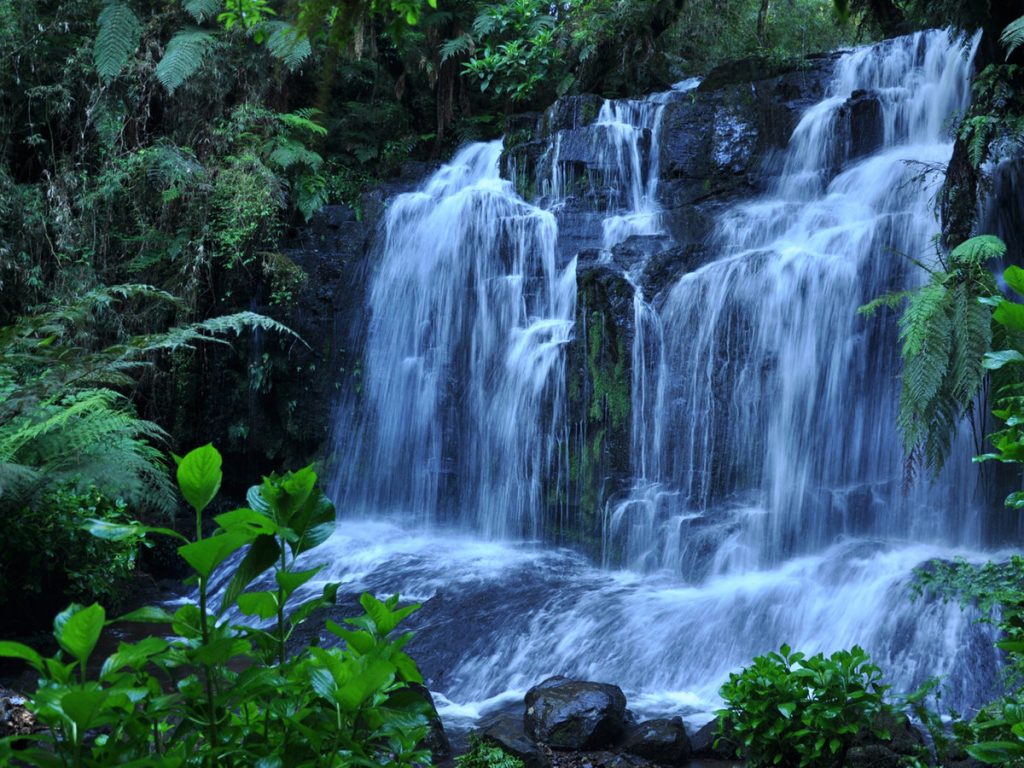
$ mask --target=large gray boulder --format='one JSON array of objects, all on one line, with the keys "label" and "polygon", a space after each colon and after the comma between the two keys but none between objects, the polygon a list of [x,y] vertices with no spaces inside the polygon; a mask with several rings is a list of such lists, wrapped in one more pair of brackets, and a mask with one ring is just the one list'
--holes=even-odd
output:
[{"label": "large gray boulder", "polygon": [[577,750],[599,749],[610,745],[620,738],[625,727],[626,699],[620,688],[609,684],[571,680],[561,677],[553,677],[530,689],[526,696],[525,731],[532,740],[556,749]]}]

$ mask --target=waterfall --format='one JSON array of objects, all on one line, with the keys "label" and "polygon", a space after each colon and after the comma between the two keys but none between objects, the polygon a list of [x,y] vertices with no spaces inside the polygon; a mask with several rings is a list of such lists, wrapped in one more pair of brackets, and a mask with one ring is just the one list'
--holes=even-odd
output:
[{"label": "waterfall", "polygon": [[[946,703],[963,708],[979,703],[994,686],[998,661],[987,630],[954,605],[908,599],[916,568],[933,558],[984,560],[980,503],[966,443],[934,483],[907,478],[896,425],[899,364],[893,319],[859,317],[857,308],[883,292],[920,283],[938,228],[932,200],[951,152],[949,121],[967,106],[973,45],[930,31],[837,56],[827,95],[804,112],[778,165],[780,175],[766,194],[717,212],[709,247],[712,257],[656,297],[645,297],[641,273],[652,255],[671,241],[659,189],[663,114],[673,99],[688,99],[696,81],[642,100],[605,101],[592,123],[557,132],[544,161],[548,171],[537,206],[520,199],[499,173],[500,142],[470,145],[414,192],[392,200],[375,255],[359,417],[338,426],[340,532],[322,550],[338,555],[308,588],[339,579],[352,591],[396,592],[426,604],[413,623],[422,629],[411,646],[447,719],[472,718],[554,673],[617,682],[638,710],[707,719],[728,672],[784,642],[809,653],[862,644],[900,690],[908,691],[932,675],[946,675]],[[630,490],[600,510],[603,569],[578,553],[543,545],[568,512],[560,504],[570,483],[566,347],[590,340],[576,318],[577,256],[620,271],[632,290]],[[877,136],[850,130],[859,109],[873,118]]]},{"label": "waterfall", "polygon": [[541,486],[564,441],[564,379],[561,375],[562,348],[571,337],[575,302],[574,263],[560,269],[555,262],[556,223],[552,214],[526,204],[499,175],[500,141],[469,146],[429,180],[421,190],[396,197],[387,212],[368,308],[370,315],[363,394],[366,408],[344,465],[342,507],[376,514],[396,513],[421,525],[454,520],[488,536],[539,536],[543,529]]}]

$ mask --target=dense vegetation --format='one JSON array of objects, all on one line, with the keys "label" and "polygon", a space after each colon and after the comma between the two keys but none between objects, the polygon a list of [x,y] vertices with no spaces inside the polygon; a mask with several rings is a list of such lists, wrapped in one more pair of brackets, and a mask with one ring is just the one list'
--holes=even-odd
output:
[{"label": "dense vegetation", "polygon": [[[778,60],[935,24],[987,29],[973,106],[956,127],[957,148],[941,201],[946,234],[924,287],[879,302],[899,309],[904,368],[901,420],[910,473],[940,470],[956,425],[965,416],[977,424],[979,460],[1024,463],[1024,305],[1008,297],[991,271],[1007,250],[995,237],[970,237],[987,161],[1024,134],[1020,63],[1024,24],[1017,4],[959,0],[773,0],[574,0],[568,3],[389,0],[355,2],[244,0],[0,0],[0,510],[6,522],[0,565],[0,607],[34,627],[54,616],[58,655],[47,658],[23,644],[0,642],[0,654],[25,661],[40,674],[35,714],[56,735],[20,756],[31,764],[103,765],[280,764],[334,764],[335,756],[361,764],[407,765],[428,760],[421,747],[427,724],[417,671],[393,631],[412,608],[364,597],[365,615],[326,629],[345,641],[344,650],[301,649],[290,656],[286,644],[296,626],[334,594],[335,584],[287,616],[287,601],[316,577],[317,569],[296,570],[295,558],[328,534],[335,515],[310,469],[268,478],[249,493],[249,506],[202,521],[221,484],[219,455],[208,447],[188,454],[177,464],[178,487],[195,516],[183,516],[164,457],[169,449],[213,439],[239,443],[239,434],[207,434],[183,417],[213,365],[235,366],[239,388],[268,386],[228,344],[257,330],[268,334],[268,356],[286,356],[300,341],[280,321],[308,276],[281,251],[293,228],[330,202],[360,210],[365,189],[400,172],[406,161],[440,159],[465,140],[500,135],[510,114],[545,107],[563,93],[635,94],[706,72],[723,61],[755,54]],[[876,727],[884,686],[862,651],[807,657],[784,648],[729,680],[723,722],[754,764],[837,765],[855,734]],[[131,612],[128,619],[170,623],[177,640],[158,634],[120,647],[97,668],[97,639],[148,545],[161,551],[157,536],[180,540],[178,551],[199,598],[170,616],[157,608]],[[1024,576],[1018,560],[977,570],[962,564],[930,570],[926,586],[997,608],[1011,675],[1024,673]],[[1005,696],[953,732],[971,754],[995,765],[1024,760],[1024,709],[1017,677]],[[208,605],[212,569],[245,546],[250,547],[221,605]],[[463,766],[517,764],[482,743],[460,762]],[[1000,274],[1008,289],[1024,297],[1024,271],[1011,266]],[[939,722],[933,735],[937,752],[953,739]],[[266,591],[244,591],[269,572],[274,582]],[[1015,490],[1006,504],[1019,513],[1024,497]],[[996,418],[985,448],[988,411]]]}]

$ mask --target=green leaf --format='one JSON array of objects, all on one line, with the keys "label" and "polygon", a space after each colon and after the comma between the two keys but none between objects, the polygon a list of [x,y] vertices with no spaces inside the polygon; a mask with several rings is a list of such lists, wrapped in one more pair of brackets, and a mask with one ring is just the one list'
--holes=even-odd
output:
[{"label": "green leaf", "polygon": [[218,526],[227,531],[235,531],[249,533],[254,536],[262,534],[273,535],[279,530],[273,520],[263,513],[247,508],[241,508],[216,516],[214,519]]},{"label": "green leaf", "polygon": [[136,523],[128,524],[111,522],[107,520],[93,519],[88,519],[82,527],[92,535],[103,540],[118,541],[132,540],[143,538],[146,533],[153,533],[170,536],[185,542],[189,542],[187,538],[178,532],[168,528],[148,526]]},{"label": "green leaf", "polygon": [[[420,604],[413,604],[397,610],[392,610],[385,604],[369,593],[363,593],[360,598],[360,603],[373,622],[380,635],[385,636],[395,629],[400,622],[406,617],[420,608]],[[388,601],[397,602],[397,594]]]},{"label": "green leaf", "polygon": [[211,443],[191,451],[182,458],[175,457],[178,462],[177,479],[181,493],[197,513],[201,513],[218,493],[222,480],[222,457]]},{"label": "green leaf", "polygon": [[271,535],[260,535],[251,545],[237,568],[224,592],[220,609],[220,613],[224,611],[230,606],[234,604],[236,599],[252,581],[276,563],[280,555],[280,549],[276,538]]},{"label": "green leaf", "polygon": [[796,707],[795,703],[791,702],[777,704],[778,711],[787,719],[791,719]]},{"label": "green leaf", "polygon": [[1004,299],[998,306],[993,313],[993,320],[1010,329],[1019,331],[1024,330],[1024,304],[1019,304]]},{"label": "green leaf", "polygon": [[108,2],[98,16],[98,28],[93,48],[93,58],[96,69],[101,78],[109,80],[117,76],[128,62],[130,56],[137,50],[141,36],[142,28],[138,19],[128,6],[120,2]]},{"label": "green leaf", "polygon": [[0,657],[19,659],[25,661],[38,671],[42,671],[43,667],[43,660],[39,653],[27,645],[11,641],[0,641]]},{"label": "green leaf", "polygon": [[172,615],[162,608],[154,606],[146,606],[122,615],[112,620],[111,623],[124,622],[153,623],[170,623],[175,619]]},{"label": "green leaf", "polygon": [[58,617],[57,625],[56,638],[60,646],[80,663],[84,667],[98,640],[105,624],[105,611],[100,605],[94,604],[85,608],[80,607],[72,613]]},{"label": "green leaf", "polygon": [[76,723],[79,733],[83,735],[102,714],[103,706],[109,696],[108,692],[95,688],[77,688],[61,696],[61,709]]},{"label": "green leaf", "polygon": [[101,669],[100,678],[106,678],[113,673],[127,666],[137,670],[153,657],[165,651],[168,647],[168,642],[162,638],[150,636],[134,644],[120,643],[117,651],[106,659]]},{"label": "green leaf", "polygon": [[300,587],[306,583],[318,573],[324,566],[318,566],[309,570],[298,572],[276,571],[275,578],[279,586],[282,590],[286,599]]},{"label": "green leaf", "polygon": [[268,592],[255,592],[251,593],[244,593],[238,596],[237,601],[240,610],[246,615],[256,615],[263,619],[267,619],[276,615],[278,607],[278,601],[276,593]]},{"label": "green leaf", "polygon": [[1009,742],[994,741],[996,742],[985,742],[967,746],[966,750],[969,755],[988,764],[1005,765],[1013,759],[1024,756],[1024,744]]},{"label": "green leaf", "polygon": [[178,548],[179,553],[202,578],[207,579],[212,574],[213,570],[232,554],[250,541],[249,537],[245,534],[237,533],[222,533]]},{"label": "green leaf", "polygon": [[1014,264],[1006,268],[1003,273],[1003,279],[1012,289],[1020,295],[1024,297],[1024,270]]},{"label": "green leaf", "polygon": [[990,370],[998,370],[1008,364],[1014,364],[1024,362],[1024,354],[1016,350],[1005,350],[988,352],[984,354],[982,364],[985,369]]}]

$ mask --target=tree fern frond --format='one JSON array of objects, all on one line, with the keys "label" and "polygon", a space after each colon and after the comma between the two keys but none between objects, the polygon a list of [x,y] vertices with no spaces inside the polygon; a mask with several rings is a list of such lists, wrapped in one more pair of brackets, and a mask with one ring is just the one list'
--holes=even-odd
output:
[{"label": "tree fern frond", "polygon": [[984,355],[992,346],[992,308],[978,301],[966,284],[962,283],[954,289],[953,296],[954,315],[952,324],[953,336],[953,354],[950,385],[952,395],[962,406],[971,403],[980,390],[985,373],[983,362]]},{"label": "tree fern frond", "polygon": [[439,51],[442,62],[455,57],[472,52],[475,44],[474,39],[470,34],[465,33],[454,38],[447,40],[440,46]]},{"label": "tree fern frond", "polygon": [[1009,24],[1001,34],[1000,41],[1007,50],[1007,58],[1009,58],[1020,45],[1024,44],[1024,15]]},{"label": "tree fern frond", "polygon": [[310,108],[306,108],[290,113],[281,113],[276,116],[283,124],[292,129],[302,131],[314,135],[324,137],[327,133],[327,129],[313,120],[320,114],[318,109]]},{"label": "tree fern frond", "polygon": [[189,29],[177,33],[169,42],[164,55],[155,68],[154,74],[171,95],[178,87],[199,70],[203,63],[206,54],[217,38],[210,32],[197,29]]},{"label": "tree fern frond", "polygon": [[323,159],[319,154],[306,148],[300,141],[287,140],[277,141],[275,147],[268,157],[268,161],[282,170],[287,170],[292,166],[301,164],[314,171],[322,165]]},{"label": "tree fern frond", "polygon": [[917,355],[923,347],[930,332],[933,322],[940,320],[939,316],[944,314],[944,304],[946,296],[945,286],[939,281],[934,280],[910,295],[906,309],[899,321],[899,338],[903,342],[902,353],[905,360]]},{"label": "tree fern frond", "polygon": [[282,61],[289,70],[295,72],[303,62],[311,56],[312,50],[308,37],[304,32],[293,25],[278,21],[264,22],[267,28],[271,30],[266,42],[268,49],[272,56]]},{"label": "tree fern frond", "polygon": [[137,50],[141,37],[142,28],[138,19],[128,6],[120,2],[108,2],[98,16],[98,28],[93,48],[93,58],[96,69],[101,78],[108,81],[118,75],[127,63],[130,56]]},{"label": "tree fern frond", "polygon": [[194,18],[197,23],[201,23],[216,16],[223,8],[223,4],[222,0],[185,0],[184,5],[185,10]]}]

